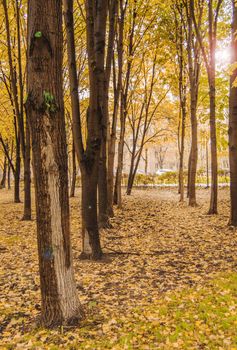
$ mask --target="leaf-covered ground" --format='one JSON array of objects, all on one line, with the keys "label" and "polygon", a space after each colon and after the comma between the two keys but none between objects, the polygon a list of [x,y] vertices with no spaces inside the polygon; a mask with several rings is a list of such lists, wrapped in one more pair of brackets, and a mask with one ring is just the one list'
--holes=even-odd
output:
[{"label": "leaf-covered ground", "polygon": [[229,213],[228,190],[220,190],[219,215],[213,216],[206,215],[209,203],[209,194],[207,190],[198,190],[199,204],[198,208],[190,208],[185,204],[180,204],[175,190],[136,190],[131,197],[125,197],[123,211],[117,210],[112,222],[113,228],[102,232],[102,243],[105,256],[102,262],[82,261],[78,259],[80,252],[80,222],[79,193],[71,202],[71,225],[73,242],[75,272],[79,296],[87,312],[87,319],[76,329],[61,329],[50,331],[36,328],[35,320],[40,311],[40,299],[35,226],[35,222],[22,222],[22,204],[12,204],[12,193],[4,190],[0,192],[0,349],[146,349],[237,349],[237,243],[237,232],[227,226]]}]

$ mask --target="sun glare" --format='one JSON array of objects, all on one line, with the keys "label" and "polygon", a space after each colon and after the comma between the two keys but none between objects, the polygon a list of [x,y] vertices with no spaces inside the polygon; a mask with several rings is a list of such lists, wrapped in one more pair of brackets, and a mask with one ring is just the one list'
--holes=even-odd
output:
[{"label": "sun glare", "polygon": [[216,60],[217,66],[219,66],[221,68],[227,68],[230,63],[231,53],[230,47],[226,47],[224,48],[218,48],[216,51]]}]

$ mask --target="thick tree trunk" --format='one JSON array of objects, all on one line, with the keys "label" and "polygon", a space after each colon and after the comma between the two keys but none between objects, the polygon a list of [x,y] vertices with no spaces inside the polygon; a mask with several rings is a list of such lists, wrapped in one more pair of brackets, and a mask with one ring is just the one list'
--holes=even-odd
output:
[{"label": "thick tree trunk", "polygon": [[[229,224],[233,226],[237,226],[237,87],[233,86],[233,82],[237,79],[237,69],[235,69],[230,78],[230,86],[229,109],[229,150],[230,172],[230,194],[231,204],[230,217]],[[234,0],[232,0],[233,15],[232,26],[232,54],[231,63],[235,63],[237,60],[237,43],[236,39],[237,23],[237,8]]]},{"label": "thick tree trunk", "polygon": [[99,195],[99,224],[101,228],[112,227],[109,221],[108,200],[108,179],[107,164],[108,152],[107,148],[108,144],[108,134],[111,132],[108,128],[110,124],[109,121],[109,108],[108,104],[109,100],[109,87],[111,72],[113,53],[114,46],[116,15],[117,17],[118,0],[111,0],[109,3],[109,29],[106,61],[104,74],[103,101],[103,109],[102,132],[102,141],[100,154],[99,171],[98,187]]},{"label": "thick tree trunk", "polygon": [[72,178],[71,182],[70,197],[75,197],[76,178],[77,171],[76,162],[76,156],[74,143],[73,141],[72,150]]},{"label": "thick tree trunk", "polygon": [[99,260],[102,256],[102,251],[100,243],[99,230],[98,226],[97,211],[97,170],[95,169],[90,172],[82,172],[82,224],[83,228],[82,245],[82,250],[81,257],[82,259],[86,258],[86,259],[90,258],[94,260]]},{"label": "thick tree trunk", "polygon": [[[87,177],[85,181],[87,188],[91,182],[91,191],[96,192],[95,183],[97,182],[99,197],[99,212],[100,224],[102,227],[106,226],[109,218],[107,212],[107,175],[106,160],[107,154],[106,147],[107,131],[108,103],[106,94],[107,84],[110,78],[106,76],[105,67],[105,54],[106,28],[108,9],[108,3],[104,0],[100,0],[97,2],[86,0],[87,22],[87,43],[89,67],[90,87],[90,94],[88,114],[88,134],[86,154],[87,154],[84,166]],[[93,214],[97,204],[97,193],[89,193],[88,197]],[[93,225],[94,231],[92,235],[91,228],[88,232],[92,239],[98,236],[97,227]],[[98,245],[98,240],[93,243],[92,251],[95,244]],[[95,215],[93,223],[98,220]],[[87,231],[87,221],[85,221],[85,226]],[[84,212],[87,213],[88,208],[85,208]],[[88,168],[88,161],[90,165]]]},{"label": "thick tree trunk", "polygon": [[133,184],[133,173],[130,172],[129,175],[128,180],[126,193],[127,195],[131,195]]},{"label": "thick tree trunk", "polygon": [[[81,257],[85,258],[100,259],[102,255],[98,228],[97,215],[97,196],[98,176],[99,156],[101,141],[101,122],[103,110],[102,111],[101,99],[98,98],[98,91],[103,85],[103,80],[101,76],[101,65],[103,65],[104,49],[104,40],[101,40],[101,35],[105,36],[106,12],[105,3],[94,3],[91,1],[86,1],[87,20],[87,45],[89,61],[90,95],[89,107],[87,113],[87,135],[86,148],[84,151],[80,114],[80,107],[78,93],[78,80],[77,76],[74,31],[73,6],[73,0],[64,0],[65,19],[67,34],[67,42],[69,70],[72,110],[73,130],[73,136],[77,158],[80,166],[82,183],[82,252]],[[96,21],[94,17],[96,12],[100,20]],[[100,66],[95,70],[95,62]],[[94,6],[100,7],[98,12]],[[100,26],[104,27],[101,30]]]},{"label": "thick tree trunk", "polygon": [[67,154],[63,98],[62,71],[62,45],[63,41],[62,32],[62,5],[61,0],[29,0],[28,7],[28,17],[29,21],[28,34],[28,61],[27,65],[28,81],[28,96],[26,105],[31,131],[36,202],[37,230],[39,261],[41,293],[41,315],[43,324],[48,327],[76,323],[83,315],[82,309],[78,299],[72,264],[72,256],[70,238],[68,183]]}]

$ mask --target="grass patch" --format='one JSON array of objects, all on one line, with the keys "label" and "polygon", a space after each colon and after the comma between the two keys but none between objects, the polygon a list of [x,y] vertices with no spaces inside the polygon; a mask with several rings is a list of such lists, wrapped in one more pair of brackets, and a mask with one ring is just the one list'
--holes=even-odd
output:
[{"label": "grass patch", "polygon": [[123,316],[112,320],[108,320],[102,324],[94,323],[93,318],[79,328],[63,333],[56,330],[50,331],[40,330],[25,334],[6,343],[4,349],[11,349],[14,343],[29,349],[50,349],[54,350],[67,348],[72,350],[81,349],[97,350],[112,349],[118,350],[123,349],[189,349],[229,349],[233,350],[237,349],[237,273],[220,274],[220,276],[205,286],[178,291],[169,292],[154,304],[134,309],[132,313]]}]

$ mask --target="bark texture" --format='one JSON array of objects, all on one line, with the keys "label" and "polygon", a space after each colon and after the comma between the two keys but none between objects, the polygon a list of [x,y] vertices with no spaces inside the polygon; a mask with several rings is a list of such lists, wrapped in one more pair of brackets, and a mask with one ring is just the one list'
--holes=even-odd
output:
[{"label": "bark texture", "polygon": [[43,1],[29,0],[28,7],[28,55],[27,59],[28,87],[28,97],[26,105],[32,138],[33,163],[36,197],[37,232],[41,293],[41,311],[42,321],[45,326],[50,327],[59,325],[76,323],[84,314],[78,299],[72,264],[70,236],[67,155],[63,99],[62,78],[62,45],[63,41],[62,32],[62,4],[60,0],[49,0]]},{"label": "bark texture", "polygon": [[[95,68],[95,53],[94,49],[95,41],[95,26],[94,9],[95,4],[91,1],[87,1],[86,5],[87,15],[87,41],[89,60],[90,92],[90,97],[89,108],[87,114],[87,135],[86,146],[83,145],[78,88],[74,32],[73,4],[73,0],[64,0],[65,19],[67,35],[67,47],[69,67],[69,72],[72,110],[73,132],[73,136],[76,153],[80,167],[82,183],[82,251],[81,258],[90,258],[96,260],[102,257],[98,224],[97,207],[97,197],[98,175],[99,160],[101,140],[101,110],[97,96],[97,79],[96,75],[101,71]],[[96,39],[100,41],[97,45],[98,52],[104,52],[103,46],[101,49],[100,35]],[[101,4],[97,4],[101,10],[99,12],[104,26],[104,21]],[[101,21],[97,21],[98,26]],[[103,40],[102,46],[105,44]],[[101,88],[101,84],[98,86]]]}]

